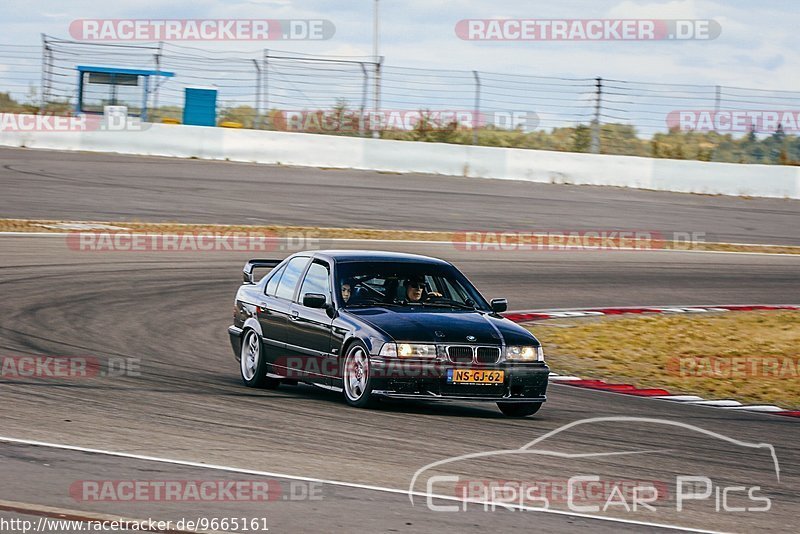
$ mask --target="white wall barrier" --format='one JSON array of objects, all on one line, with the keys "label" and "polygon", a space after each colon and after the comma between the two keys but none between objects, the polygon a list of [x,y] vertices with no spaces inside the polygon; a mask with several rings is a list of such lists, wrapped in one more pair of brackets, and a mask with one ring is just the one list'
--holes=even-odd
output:
[{"label": "white wall barrier", "polygon": [[548,151],[357,138],[308,134],[146,123],[141,131],[17,131],[7,128],[5,120],[0,126],[0,145],[4,146],[208,159],[303,166],[373,170],[403,173],[423,173],[555,183],[605,185],[682,192],[788,198],[800,199],[800,167],[765,165],[748,165]]}]

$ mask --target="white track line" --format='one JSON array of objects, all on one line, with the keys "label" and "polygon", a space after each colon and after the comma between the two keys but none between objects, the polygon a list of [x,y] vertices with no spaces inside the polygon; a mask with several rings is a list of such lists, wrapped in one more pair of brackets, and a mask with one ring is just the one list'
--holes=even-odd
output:
[{"label": "white track line", "polygon": [[694,395],[670,395],[666,396],[659,396],[649,397],[658,400],[666,400],[675,402],[679,402],[700,401],[704,400],[702,397]]},{"label": "white track line", "polygon": [[[465,501],[457,497],[378,486],[292,475],[278,473],[172,459],[82,447],[0,436],[0,442],[35,446],[125,458],[136,460],[163,463],[182,466],[260,476],[319,483],[337,486],[399,495],[412,496],[459,502]],[[522,511],[542,512],[557,515],[649,527],[677,530],[687,532],[717,534],[721,531],[714,531],[641,521],[556,510],[547,510],[539,508],[515,505],[503,506]],[[467,501],[476,504],[492,504],[481,501]]]},{"label": "white track line", "polygon": [[738,406],[722,407],[725,409],[731,410],[748,411],[769,413],[782,412],[788,411],[789,410],[773,405],[744,405],[742,406]]},{"label": "white track line", "polygon": [[553,376],[552,375],[548,378],[553,381],[576,381],[583,380],[582,378],[575,376],[561,376],[563,375]]},{"label": "white track line", "polygon": [[705,400],[701,401],[690,401],[686,403],[692,405],[704,406],[717,407],[721,408],[740,407],[746,407],[741,402],[733,400]]}]

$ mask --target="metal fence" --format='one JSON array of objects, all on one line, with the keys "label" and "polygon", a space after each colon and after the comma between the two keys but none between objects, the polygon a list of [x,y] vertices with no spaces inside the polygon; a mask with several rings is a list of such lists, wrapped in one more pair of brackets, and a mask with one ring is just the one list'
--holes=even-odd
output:
[{"label": "metal fence", "polygon": [[180,119],[185,88],[203,86],[218,89],[218,116],[254,128],[277,128],[276,119],[294,111],[298,117],[313,117],[315,112],[335,110],[361,117],[374,112],[373,120],[359,121],[358,128],[347,131],[341,128],[327,133],[369,135],[395,126],[390,117],[423,110],[427,117],[462,117],[471,114],[475,128],[467,142],[479,142],[477,125],[528,132],[549,132],[561,128],[584,128],[593,152],[613,142],[603,128],[609,125],[626,125],[644,140],[670,128],[669,118],[681,110],[744,111],[755,109],[800,110],[800,92],[763,90],[724,86],[640,82],[616,79],[551,77],[521,73],[423,69],[388,65],[371,57],[314,56],[263,49],[246,52],[221,52],[168,43],[118,44],[90,44],[43,36],[41,47],[0,45],[0,91],[8,91],[14,99],[43,110],[72,109],[77,96],[77,77],[75,68],[78,64],[175,71],[175,78],[159,78],[148,95],[151,120]]}]

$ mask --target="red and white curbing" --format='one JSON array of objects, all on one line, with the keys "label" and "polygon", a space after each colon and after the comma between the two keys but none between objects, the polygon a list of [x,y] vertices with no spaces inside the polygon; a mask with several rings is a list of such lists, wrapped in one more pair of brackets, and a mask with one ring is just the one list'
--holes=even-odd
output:
[{"label": "red and white curbing", "polygon": [[573,318],[633,314],[677,314],[714,313],[734,311],[788,310],[800,310],[800,305],[726,305],[722,306],[692,306],[670,307],[613,307],[578,309],[534,310],[527,310],[504,313],[506,318],[519,323],[558,318]]},{"label": "red and white curbing", "polygon": [[[665,389],[655,388],[638,388],[630,384],[616,384],[598,380],[585,379],[575,376],[568,376],[551,373],[550,380],[558,384],[629,395],[681,403],[689,405],[712,407],[737,411],[753,412],[800,418],[800,411],[792,411],[773,405],[746,405],[732,399],[707,400],[695,395],[674,395]],[[652,307],[624,307],[552,310],[530,310],[511,312],[504,314],[506,318],[519,323],[558,318],[572,318],[632,314],[681,314],[771,310],[800,310],[800,305],[724,305],[726,306]]]}]

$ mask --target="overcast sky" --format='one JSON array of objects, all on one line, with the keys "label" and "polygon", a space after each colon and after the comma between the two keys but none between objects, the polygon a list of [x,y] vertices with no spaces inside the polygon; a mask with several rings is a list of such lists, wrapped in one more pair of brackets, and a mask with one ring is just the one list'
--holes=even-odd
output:
[{"label": "overcast sky", "polygon": [[[380,0],[381,52],[389,65],[463,69],[561,76],[594,77],[679,83],[717,84],[774,89],[800,90],[800,56],[797,34],[800,18],[799,0],[566,0],[554,1],[509,0]],[[308,53],[364,56],[372,54],[372,0],[114,0],[100,3],[96,0],[3,0],[0,23],[0,43],[38,45],[41,33],[68,38],[70,22],[76,19],[275,18],[319,18],[331,20],[336,28],[336,35],[329,41],[255,42],[229,42],[209,46],[252,51],[263,47]],[[601,19],[612,18],[714,19],[722,26],[722,36],[712,41],[536,42],[481,42],[461,40],[456,36],[455,25],[459,20],[475,18]]]}]

